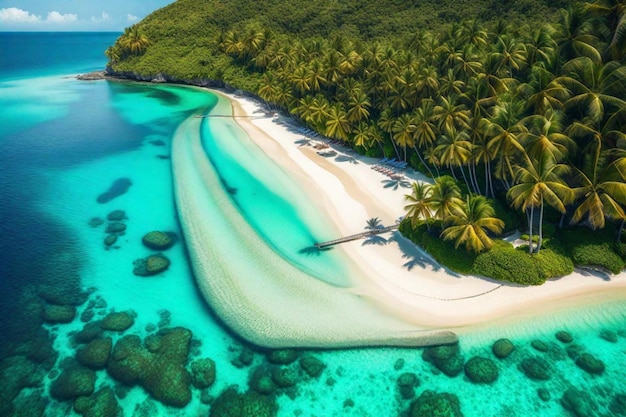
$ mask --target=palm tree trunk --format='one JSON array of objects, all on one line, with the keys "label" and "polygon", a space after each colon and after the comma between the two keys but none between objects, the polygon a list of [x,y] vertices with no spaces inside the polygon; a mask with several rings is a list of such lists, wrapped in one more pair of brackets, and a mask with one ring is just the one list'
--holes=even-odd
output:
[{"label": "palm tree trunk", "polygon": [[450,164],[448,164],[448,168],[450,169],[452,175],[456,182],[457,179],[458,180],[455,174],[455,172],[453,166]]},{"label": "palm tree trunk", "polygon": [[430,173],[431,177],[434,177],[433,173],[430,168],[425,161],[421,155],[417,147],[416,146],[412,146],[421,162],[428,171]]},{"label": "palm tree trunk", "polygon": [[398,160],[400,160],[400,155],[397,148],[394,140],[392,139],[391,138],[391,142],[394,148],[395,153]]},{"label": "palm tree trunk", "polygon": [[493,177],[491,171],[491,165],[490,160],[487,160],[487,168],[489,183],[489,187],[492,199],[493,198],[495,198],[495,194],[493,190]]},{"label": "palm tree trunk", "polygon": [[532,232],[533,228],[533,221],[534,207],[531,207],[530,211],[529,222],[529,253],[532,254],[533,252],[533,236]]},{"label": "palm tree trunk", "polygon": [[459,167],[461,171],[463,178],[468,189],[469,190],[471,188],[464,170],[462,165],[459,165]]},{"label": "palm tree trunk", "polygon": [[474,191],[478,194],[482,195],[482,193],[479,186],[476,174],[476,165],[473,161],[470,166],[470,176],[472,180],[474,189]]},{"label": "palm tree trunk", "polygon": [[544,210],[543,197],[541,200],[540,212],[539,225],[539,233],[538,244],[536,250],[536,254],[540,251],[542,244],[542,230],[543,214]]},{"label": "palm tree trunk", "polygon": [[617,242],[619,243],[621,242],[621,238],[624,227],[625,219],[622,219],[619,230],[618,229]]}]

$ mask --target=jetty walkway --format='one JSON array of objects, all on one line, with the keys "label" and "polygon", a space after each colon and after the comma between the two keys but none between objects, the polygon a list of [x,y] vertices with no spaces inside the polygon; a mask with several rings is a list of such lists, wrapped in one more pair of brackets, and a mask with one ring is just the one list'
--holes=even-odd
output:
[{"label": "jetty walkway", "polygon": [[329,241],[317,243],[316,242],[314,246],[320,249],[339,244],[355,240],[362,239],[388,232],[398,229],[398,224],[389,226],[380,228],[372,229],[356,234],[343,237]]}]

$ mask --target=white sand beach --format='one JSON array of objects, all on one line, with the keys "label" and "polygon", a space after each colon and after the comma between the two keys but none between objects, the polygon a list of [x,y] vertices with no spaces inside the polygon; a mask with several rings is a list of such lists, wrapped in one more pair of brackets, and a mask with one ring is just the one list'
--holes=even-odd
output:
[{"label": "white sand beach", "polygon": [[[285,267],[288,275],[298,275],[298,280],[268,272],[265,282],[249,282],[224,269],[219,270],[206,254],[212,251],[204,209],[196,200],[191,182],[194,176],[212,182],[210,171],[192,149],[193,132],[177,132],[172,154],[179,212],[199,286],[216,313],[235,331],[255,343],[268,346],[311,346],[326,347],[372,345],[424,345],[423,331],[450,330],[458,334],[495,322],[524,320],[564,308],[626,298],[626,273],[613,276],[580,271],[537,287],[520,287],[478,277],[458,275],[440,266],[396,231],[382,235],[390,241],[383,245],[364,245],[362,240],[343,243],[340,249],[347,253],[357,273],[349,291],[334,287]],[[258,146],[297,181],[315,203],[329,213],[340,236],[362,232],[367,219],[377,217],[386,225],[391,225],[404,214],[404,194],[408,193],[410,181],[427,179],[411,170],[402,173],[407,183],[395,185],[388,176],[372,169],[377,160],[360,156],[344,147],[330,144],[330,148],[338,153],[334,156],[321,156],[313,145],[324,142],[319,138],[309,137],[287,117],[265,113],[260,104],[249,98],[218,92],[232,100],[234,114],[236,120]],[[254,250],[268,250],[263,256],[272,257],[271,250],[256,242],[246,242]],[[216,276],[221,274],[228,277],[216,284]],[[287,303],[279,302],[276,293],[282,294]],[[194,167],[187,164],[190,158],[196,159]],[[287,310],[292,312],[288,320],[283,316]],[[339,323],[331,317],[344,317]],[[255,320],[265,321],[260,328]],[[194,129],[189,125],[180,129]]]}]

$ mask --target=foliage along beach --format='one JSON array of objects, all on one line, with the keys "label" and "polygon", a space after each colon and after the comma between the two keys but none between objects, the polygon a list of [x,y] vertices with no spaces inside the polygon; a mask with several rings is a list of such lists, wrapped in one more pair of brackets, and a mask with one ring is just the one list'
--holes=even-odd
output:
[{"label": "foliage along beach", "polygon": [[[262,99],[267,107],[290,117],[314,135],[351,149],[360,164],[338,164],[303,150],[308,166],[285,147],[286,133],[275,124],[261,129],[283,147],[282,153],[271,147],[267,153],[294,172],[299,169],[316,182],[332,173],[334,184],[317,184],[340,231],[345,234],[357,233],[366,219],[380,217],[385,225],[404,215],[399,231],[428,252],[428,260],[419,277],[403,277],[411,271],[394,245],[372,246],[345,245],[357,265],[367,271],[363,283],[355,283],[355,292],[366,295],[385,312],[412,321],[430,311],[422,326],[456,327],[520,311],[546,301],[624,285],[626,246],[622,232],[626,212],[626,85],[624,7],[620,2],[575,3],[562,10],[552,9],[538,1],[533,13],[530,1],[518,4],[506,17],[481,20],[478,14],[469,20],[439,12],[429,28],[415,8],[360,2],[336,10],[327,2],[304,7],[297,13],[276,15],[277,8],[229,2],[212,5],[196,0],[181,0],[158,11],[125,32],[107,52],[110,62],[107,72],[117,77],[238,88]],[[473,278],[449,280],[452,272],[432,271],[434,260],[450,271],[495,279]],[[363,168],[378,165],[396,183],[385,189],[377,171]],[[514,244],[500,238],[520,230],[525,244]],[[361,219],[348,209],[351,199],[365,210]],[[437,305],[456,297],[457,310]],[[250,138],[261,146],[260,132],[249,130]],[[486,2],[479,2],[473,10],[488,9]],[[420,293],[407,289],[419,281]],[[381,16],[370,22],[364,16]]]}]

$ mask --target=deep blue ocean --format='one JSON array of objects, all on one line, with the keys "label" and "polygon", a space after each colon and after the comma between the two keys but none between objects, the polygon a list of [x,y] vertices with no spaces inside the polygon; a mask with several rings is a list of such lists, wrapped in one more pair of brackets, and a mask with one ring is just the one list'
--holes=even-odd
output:
[{"label": "deep blue ocean", "polygon": [[[278,416],[283,417],[372,416],[626,416],[626,306],[623,300],[593,308],[467,336],[456,349],[375,349],[269,351],[251,346],[223,327],[204,302],[195,284],[180,231],[173,195],[169,147],[177,127],[187,118],[215,107],[216,96],[204,90],[178,86],[109,81],[76,81],[75,74],[102,69],[107,63],[103,52],[120,35],[115,33],[0,33],[0,382],[0,416]],[[252,177],[244,158],[227,159],[206,127],[203,133],[208,158],[221,161],[215,167],[245,215],[247,194],[266,192],[258,201],[276,198],[266,178]],[[165,231],[175,237],[173,246],[162,250],[172,264],[165,272],[150,278],[133,275],[137,260],[156,254],[141,243],[142,236],[153,230]],[[263,232],[277,219],[263,210],[250,221],[280,254],[307,271],[341,268],[332,262],[288,253]],[[303,245],[329,237],[324,231],[316,237],[296,214],[298,204],[279,197],[280,215],[288,216],[299,236],[289,237]],[[499,337],[507,337],[515,348],[506,358],[496,358],[491,347]],[[122,228],[120,232],[105,232],[106,227]],[[115,234],[115,243],[104,241]]]}]

